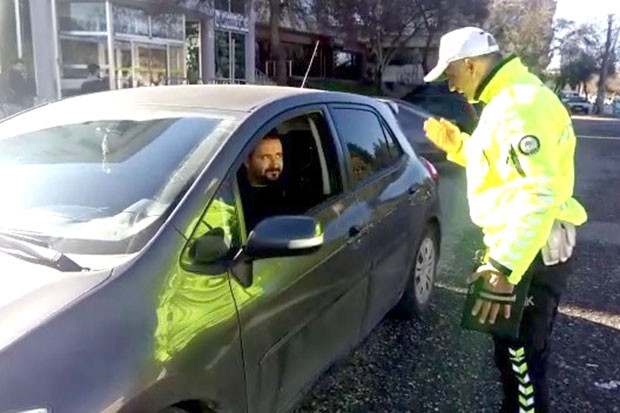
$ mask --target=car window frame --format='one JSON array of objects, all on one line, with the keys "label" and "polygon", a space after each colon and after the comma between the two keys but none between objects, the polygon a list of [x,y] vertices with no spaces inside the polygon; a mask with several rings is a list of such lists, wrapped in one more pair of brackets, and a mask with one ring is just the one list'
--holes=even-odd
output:
[{"label": "car window frame", "polygon": [[246,227],[245,220],[245,212],[241,204],[241,195],[239,189],[239,185],[236,174],[244,161],[256,145],[269,131],[288,120],[313,113],[320,113],[323,117],[326,123],[327,129],[331,136],[331,140],[336,152],[337,162],[337,171],[340,176],[340,182],[341,192],[330,196],[319,204],[306,211],[306,215],[312,216],[319,210],[323,209],[338,202],[342,199],[351,194],[349,183],[347,176],[347,166],[343,148],[337,134],[332,120],[330,114],[328,105],[324,103],[315,103],[311,104],[306,104],[294,107],[281,112],[263,123],[260,127],[256,128],[250,139],[247,140],[227,172],[226,177],[233,173],[236,191],[236,204],[240,206],[237,212],[240,225],[240,238],[242,245],[246,245],[249,234]]},{"label": "car window frame", "polygon": [[[234,256],[243,248],[245,241],[242,230],[245,226],[244,215],[240,212],[242,207],[238,184],[235,176],[228,173],[218,184],[208,202],[206,206],[201,213],[196,223],[193,227],[180,252],[178,259],[180,266],[184,270],[194,274],[202,274],[206,275],[210,273],[209,268],[214,267],[212,264],[198,264],[186,262],[184,256],[189,255],[188,251],[192,243],[199,239],[196,235],[199,226],[218,197],[225,185],[230,185],[231,194],[233,198],[234,215],[237,220],[237,237],[235,245],[231,244],[229,251],[229,256]],[[222,267],[222,272],[227,271]],[[212,275],[220,275],[218,274],[209,274]]]},{"label": "car window frame", "polygon": [[405,159],[406,155],[405,151],[402,146],[399,140],[397,139],[395,134],[387,122],[383,117],[379,115],[381,124],[384,134],[386,140],[391,140],[398,149],[399,153],[398,157],[394,158],[394,164],[399,164]]},{"label": "car window frame", "polygon": [[353,190],[357,190],[375,181],[382,179],[400,169],[403,163],[407,158],[407,153],[402,146],[400,141],[389,127],[393,140],[398,144],[401,151],[401,157],[390,165],[381,169],[374,173],[369,175],[358,181],[354,178],[350,154],[345,139],[336,131],[334,116],[334,111],[339,109],[364,111],[372,114],[376,117],[383,132],[384,138],[387,142],[387,137],[385,136],[386,128],[389,124],[380,113],[373,107],[369,105],[353,104],[345,104],[340,103],[329,105],[330,114],[334,125],[334,129],[344,153],[349,187]]}]

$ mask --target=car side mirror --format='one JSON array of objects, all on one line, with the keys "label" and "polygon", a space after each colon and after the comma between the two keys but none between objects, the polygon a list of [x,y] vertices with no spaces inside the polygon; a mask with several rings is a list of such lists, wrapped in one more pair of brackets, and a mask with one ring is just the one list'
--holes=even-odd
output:
[{"label": "car side mirror", "polygon": [[219,227],[211,230],[197,239],[190,252],[191,256],[195,263],[204,265],[207,264],[214,264],[219,263],[228,258],[230,253],[230,247],[226,241],[226,237],[223,229]]},{"label": "car side mirror", "polygon": [[245,254],[252,259],[258,259],[276,257],[286,257],[312,254],[322,247],[323,243],[323,233],[319,223],[315,218],[304,216],[275,216],[261,221],[249,235],[245,249]]}]

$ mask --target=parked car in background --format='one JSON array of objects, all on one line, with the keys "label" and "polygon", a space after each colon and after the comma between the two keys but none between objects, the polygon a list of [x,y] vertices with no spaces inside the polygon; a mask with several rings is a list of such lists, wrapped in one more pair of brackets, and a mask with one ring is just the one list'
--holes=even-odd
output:
[{"label": "parked car in background", "polygon": [[560,91],[558,94],[562,102],[566,103],[569,99],[574,98],[579,98],[580,96],[581,95],[577,92],[573,91]]},{"label": "parked car in background", "polygon": [[477,125],[481,109],[470,104],[462,94],[449,91],[447,82],[441,83],[430,83],[419,86],[411,92],[403,97],[402,100],[413,104],[438,117],[442,117],[453,122],[464,132],[471,134]]},{"label": "parked car in background", "polygon": [[565,106],[566,106],[570,113],[575,113],[589,114],[592,112],[593,104],[586,99],[580,96],[572,96],[567,98],[564,102]]},{"label": "parked car in background", "polygon": [[[0,122],[0,274],[0,413],[51,412],[189,413],[218,412],[268,413],[290,410],[321,373],[356,346],[394,307],[405,317],[417,317],[428,308],[433,290],[441,237],[436,171],[416,155],[392,111],[373,98],[351,94],[282,87],[239,85],[207,85],[127,89],[74,97],[30,110]],[[246,165],[254,165],[262,180],[252,180]]]},{"label": "parked car in background", "polygon": [[427,138],[423,128],[426,120],[433,116],[430,113],[410,103],[400,99],[387,97],[377,98],[386,103],[390,108],[396,117],[401,128],[418,155],[422,156],[432,162],[443,162],[446,158],[445,153],[437,147]]}]

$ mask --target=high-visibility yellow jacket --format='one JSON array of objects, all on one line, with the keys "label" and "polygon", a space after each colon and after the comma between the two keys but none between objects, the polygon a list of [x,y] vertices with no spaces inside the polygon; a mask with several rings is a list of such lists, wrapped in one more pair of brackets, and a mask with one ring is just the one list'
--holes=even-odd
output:
[{"label": "high-visibility yellow jacket", "polygon": [[510,57],[500,64],[479,88],[476,99],[486,103],[478,126],[471,136],[463,134],[463,144],[459,150],[448,154],[448,159],[466,167],[468,201],[472,221],[483,230],[488,262],[506,274],[511,284],[517,284],[547,240],[555,219],[581,226],[587,219],[587,213],[581,204],[573,198],[574,178],[574,156],[576,140],[569,114],[557,96],[524,66],[518,58]]}]

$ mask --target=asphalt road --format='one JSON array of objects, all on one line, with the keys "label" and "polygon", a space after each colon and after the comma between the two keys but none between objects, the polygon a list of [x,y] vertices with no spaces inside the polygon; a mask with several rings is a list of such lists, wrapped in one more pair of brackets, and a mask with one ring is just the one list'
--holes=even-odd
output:
[{"label": "asphalt road", "polygon": [[[465,186],[463,170],[447,163],[439,166],[441,177],[440,189],[443,209],[444,233],[437,285],[430,312],[424,321],[406,322],[386,318],[349,357],[326,372],[303,400],[297,412],[493,412],[498,410],[502,398],[499,378],[492,361],[492,343],[487,335],[462,330],[459,325],[465,286],[464,277],[468,275],[472,255],[481,244],[481,236],[469,220],[464,194]],[[552,355],[550,359],[550,381],[553,409],[558,412],[620,412],[620,121],[581,119],[573,120],[579,137],[576,164],[576,197],[588,208],[589,222],[579,230],[573,273],[562,302],[552,337]]]}]

